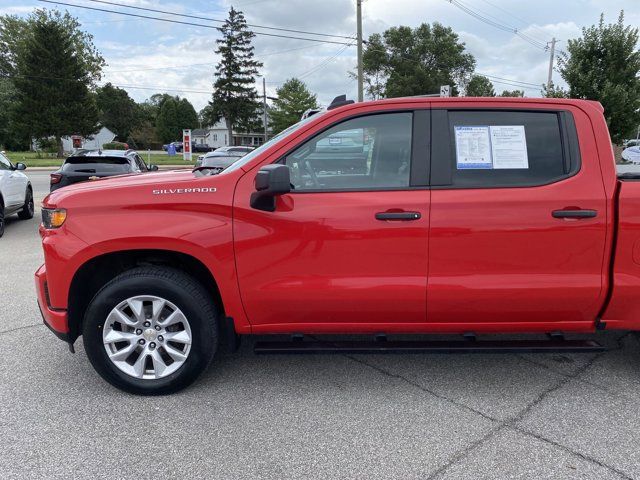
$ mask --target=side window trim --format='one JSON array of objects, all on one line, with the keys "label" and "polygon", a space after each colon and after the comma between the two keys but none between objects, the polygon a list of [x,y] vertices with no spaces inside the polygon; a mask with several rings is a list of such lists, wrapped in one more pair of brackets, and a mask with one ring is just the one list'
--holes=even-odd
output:
[{"label": "side window trim", "polygon": [[[432,134],[431,149],[431,172],[430,176],[431,180],[430,186],[434,187],[447,186],[452,188],[452,166],[450,161],[451,155],[451,145],[449,131],[449,123],[448,110],[444,109],[432,109],[431,113],[432,117],[432,123],[431,130]],[[441,160],[446,158],[446,161]]]},{"label": "side window trim", "polygon": [[413,112],[412,133],[412,144],[410,166],[410,187],[428,187],[430,178],[431,160],[431,109],[420,109]]},{"label": "side window trim", "polygon": [[[569,110],[505,108],[441,108],[432,110],[432,126],[431,159],[431,181],[430,186],[435,189],[476,189],[499,188],[523,188],[548,185],[562,181],[577,174],[581,168],[581,162],[577,132],[573,115]],[[497,185],[459,186],[453,185],[452,140],[449,129],[449,111],[483,111],[492,112],[503,111],[507,112],[548,113],[555,113],[558,117],[558,121],[562,146],[564,175],[553,177],[543,182],[522,183],[510,185]]]}]

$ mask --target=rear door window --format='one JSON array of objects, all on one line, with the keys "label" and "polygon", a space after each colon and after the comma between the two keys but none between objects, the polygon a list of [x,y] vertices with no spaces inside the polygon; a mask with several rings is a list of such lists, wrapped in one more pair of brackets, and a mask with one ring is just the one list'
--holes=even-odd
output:
[{"label": "rear door window", "polygon": [[570,147],[571,141],[577,147],[577,139],[571,116],[568,112],[541,111],[483,110],[433,110],[433,117],[432,184],[465,188],[478,188],[532,186],[548,184],[570,176],[579,170],[577,148],[572,152]]}]

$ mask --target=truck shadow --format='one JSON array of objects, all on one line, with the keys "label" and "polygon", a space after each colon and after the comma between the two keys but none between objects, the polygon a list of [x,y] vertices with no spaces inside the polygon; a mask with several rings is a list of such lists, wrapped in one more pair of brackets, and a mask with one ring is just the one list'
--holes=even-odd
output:
[{"label": "truck shadow", "polygon": [[[278,401],[289,402],[291,398],[312,402],[329,394],[345,399],[350,395],[358,398],[378,395],[395,397],[398,392],[424,395],[427,399],[450,402],[497,419],[507,419],[544,393],[564,384],[575,383],[590,391],[616,396],[633,396],[640,391],[640,343],[635,335],[622,332],[606,332],[596,338],[609,349],[605,352],[585,354],[562,353],[536,354],[389,354],[364,355],[342,354],[302,355],[257,355],[253,353],[253,346],[259,337],[244,342],[239,352],[218,354],[211,367],[189,391],[218,391],[235,386],[241,396],[254,396],[257,409],[264,402]],[[594,338],[574,335],[570,338]]]}]

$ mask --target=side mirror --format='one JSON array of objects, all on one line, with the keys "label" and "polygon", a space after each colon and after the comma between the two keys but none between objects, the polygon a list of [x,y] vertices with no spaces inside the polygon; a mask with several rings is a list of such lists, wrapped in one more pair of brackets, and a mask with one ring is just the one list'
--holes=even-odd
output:
[{"label": "side mirror", "polygon": [[23,163],[17,163],[15,166],[15,170],[17,170],[21,171],[26,170],[27,166]]},{"label": "side mirror", "polygon": [[158,167],[157,165],[149,164],[148,167],[149,171],[158,171]]},{"label": "side mirror", "polygon": [[261,167],[255,178],[255,185],[256,191],[251,194],[250,204],[252,208],[260,210],[273,212],[276,208],[275,196],[285,194],[291,192],[290,175],[290,170],[286,165],[276,164]]}]

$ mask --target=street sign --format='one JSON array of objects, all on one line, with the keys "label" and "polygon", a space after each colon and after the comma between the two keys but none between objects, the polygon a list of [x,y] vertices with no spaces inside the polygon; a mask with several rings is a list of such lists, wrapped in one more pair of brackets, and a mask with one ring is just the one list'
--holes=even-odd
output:
[{"label": "street sign", "polygon": [[192,157],[191,134],[191,129],[183,129],[183,161],[191,161]]},{"label": "street sign", "polygon": [[440,97],[450,97],[450,86],[448,85],[444,85],[440,87]]}]

